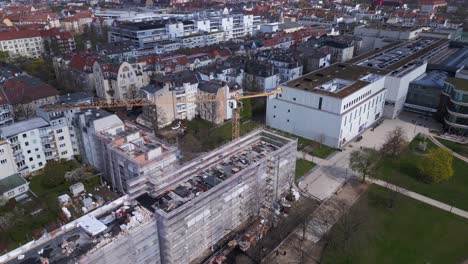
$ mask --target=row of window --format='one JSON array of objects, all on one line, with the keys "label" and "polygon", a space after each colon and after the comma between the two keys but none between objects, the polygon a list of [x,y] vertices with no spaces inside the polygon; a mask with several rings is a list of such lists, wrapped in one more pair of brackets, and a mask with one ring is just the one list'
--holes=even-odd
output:
[{"label": "row of window", "polygon": [[[374,107],[375,104],[375,106],[382,101],[383,97],[383,94],[373,98],[372,100],[366,103],[362,106],[357,109],[355,109],[354,114],[354,120],[364,112],[365,114],[366,110],[369,116],[369,113],[370,107]],[[345,126],[347,125],[348,117],[349,116],[350,123],[353,118],[353,112],[349,113],[351,114],[345,116],[344,125]],[[374,113],[376,113],[377,109],[377,107],[375,107]],[[367,107],[367,111],[366,108],[366,106]],[[359,109],[359,114],[358,112]]]},{"label": "row of window", "polygon": [[364,94],[358,97],[352,101],[348,103],[343,106],[343,110],[344,110],[354,105],[362,100],[371,94],[371,91],[369,91]]}]

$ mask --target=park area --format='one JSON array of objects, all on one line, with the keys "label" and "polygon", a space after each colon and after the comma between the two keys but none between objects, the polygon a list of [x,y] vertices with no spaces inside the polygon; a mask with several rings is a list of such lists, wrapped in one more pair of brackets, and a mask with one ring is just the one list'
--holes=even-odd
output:
[{"label": "park area", "polygon": [[274,129],[271,129],[282,135],[289,138],[298,140],[298,151],[301,151],[313,156],[323,159],[325,159],[335,152],[337,150],[333,148],[325,145],[319,142],[298,136],[282,131]]},{"label": "park area", "polygon": [[367,263],[371,264],[378,263],[382,264],[389,263],[429,263],[433,264],[460,263],[468,258],[467,246],[468,242],[468,220],[399,194],[397,195],[391,191],[372,184],[369,189],[351,209],[349,213],[333,227],[328,238],[328,245],[324,251],[324,263]]},{"label": "park area", "polygon": [[[423,140],[419,135],[411,142],[401,155],[395,158],[390,157],[384,158],[374,176],[375,177],[394,184],[420,194],[464,210],[468,210],[468,164],[454,157],[453,160],[453,169],[454,173],[452,177],[446,181],[438,183],[429,183],[421,178],[418,169],[418,165],[425,154],[417,149],[418,144]],[[437,148],[437,146],[427,139],[426,141],[428,150],[432,148]]]},{"label": "park area", "polygon": [[468,144],[464,143],[466,144],[459,143],[444,139],[440,138],[437,138],[438,141],[448,148],[457,153],[463,156],[468,158]]},{"label": "park area", "polygon": [[296,162],[295,179],[296,181],[303,176],[312,169],[316,166],[316,164],[312,162],[302,159],[297,159]]},{"label": "park area", "polygon": [[[106,187],[100,187],[100,177],[94,174],[93,168],[83,167],[77,162],[73,160],[69,161],[62,160],[62,161],[49,161],[42,173],[31,177],[29,186],[30,190],[29,198],[19,201],[10,199],[4,206],[0,207],[0,251],[11,250],[33,239],[39,238],[45,231],[50,232],[67,222],[75,219],[81,216],[84,212],[82,212],[84,195],[73,197],[69,190],[70,186],[78,181],[82,182],[87,195],[91,194],[94,201],[98,198],[104,203],[111,200],[115,199],[119,196],[112,192]],[[73,198],[66,205],[71,214],[71,218],[67,219],[60,208],[65,205],[59,205],[58,197],[64,194],[67,194]],[[74,178],[70,179],[65,179],[65,173],[73,170],[76,174],[68,174],[74,177],[78,175],[83,177],[79,180]],[[82,170],[84,173],[77,173]]]}]

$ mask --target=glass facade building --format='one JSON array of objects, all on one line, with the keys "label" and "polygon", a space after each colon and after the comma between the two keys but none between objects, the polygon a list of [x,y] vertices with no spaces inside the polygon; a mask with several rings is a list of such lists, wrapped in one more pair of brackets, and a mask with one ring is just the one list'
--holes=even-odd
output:
[{"label": "glass facade building", "polygon": [[404,106],[405,110],[422,114],[426,115],[435,116],[438,111],[440,102],[441,95],[444,88],[444,82],[448,77],[448,73],[443,71],[430,71],[410,83],[407,95]]},{"label": "glass facade building", "polygon": [[464,136],[468,136],[468,80],[459,78],[448,78],[444,86],[442,102],[445,113],[444,118],[444,125],[446,130],[450,133],[459,135]]}]

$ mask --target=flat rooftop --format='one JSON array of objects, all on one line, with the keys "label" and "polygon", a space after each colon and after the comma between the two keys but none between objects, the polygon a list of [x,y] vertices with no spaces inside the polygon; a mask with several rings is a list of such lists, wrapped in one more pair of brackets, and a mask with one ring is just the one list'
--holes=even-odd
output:
[{"label": "flat rooftop", "polygon": [[402,45],[396,46],[373,54],[369,56],[363,60],[357,62],[357,65],[368,67],[391,70],[395,70],[416,59],[424,55],[434,49],[448,42],[448,40],[444,40],[428,38],[421,38],[414,41],[407,42]]},{"label": "flat rooftop", "polygon": [[168,213],[179,207],[203,193],[209,191],[210,189],[254,163],[265,157],[270,153],[276,151],[280,147],[270,143],[260,140],[243,150],[234,154],[217,165],[206,168],[197,172],[197,174],[192,178],[180,184],[168,192],[158,197],[155,202],[154,206]]},{"label": "flat rooftop", "polygon": [[[307,74],[297,79],[285,83],[284,85],[291,88],[303,90],[339,98],[343,98],[368,85],[374,78],[365,78],[370,76],[383,76],[389,73],[390,71],[383,69],[378,69],[343,63],[339,63]],[[334,81],[335,80],[343,80],[345,85],[346,86],[341,87],[335,91],[321,89],[322,86]]]},{"label": "flat rooftop", "polygon": [[363,28],[376,29],[384,30],[395,31],[406,32],[410,32],[422,29],[422,27],[405,27],[397,25],[386,24],[378,23],[371,23],[373,24],[368,24]]}]

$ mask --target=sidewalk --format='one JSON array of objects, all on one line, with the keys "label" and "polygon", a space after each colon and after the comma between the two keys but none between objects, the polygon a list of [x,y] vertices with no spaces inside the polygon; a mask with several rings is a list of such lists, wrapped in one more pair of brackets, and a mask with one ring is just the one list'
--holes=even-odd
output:
[{"label": "sidewalk", "polygon": [[452,206],[430,198],[408,190],[392,184],[378,179],[371,178],[367,178],[368,183],[369,182],[397,192],[422,202],[433,206],[446,211],[462,217],[468,219],[468,212],[457,208]]},{"label": "sidewalk", "polygon": [[468,163],[468,158],[465,157],[455,152],[448,148],[437,140],[433,135],[429,134],[427,134],[428,138],[435,144],[440,147],[446,150],[450,153],[455,157],[467,163]]}]

